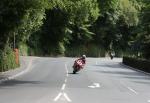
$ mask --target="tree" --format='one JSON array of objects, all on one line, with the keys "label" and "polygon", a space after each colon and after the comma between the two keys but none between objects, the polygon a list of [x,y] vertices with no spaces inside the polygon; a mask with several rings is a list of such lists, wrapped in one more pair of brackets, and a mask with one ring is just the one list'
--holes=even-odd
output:
[{"label": "tree", "polygon": [[[42,33],[44,48],[45,52],[48,53],[52,51],[57,53],[55,54],[64,54],[65,48],[65,44],[72,43],[72,42],[76,43],[78,42],[73,42],[76,40],[77,41],[80,39],[82,39],[82,41],[85,41],[92,38],[90,36],[94,34],[89,31],[89,26],[97,19],[99,15],[99,11],[98,7],[97,2],[96,0],[79,0],[75,1],[71,0],[65,0],[59,1],[61,0],[57,0],[54,2],[54,7],[46,12],[46,20],[44,21],[43,30],[43,35]],[[49,46],[51,47],[48,47]]]},{"label": "tree", "polygon": [[143,48],[142,49],[143,56],[147,59],[150,59],[150,10],[149,12],[150,8],[150,1],[147,1],[143,0],[144,5],[142,11],[142,16],[140,17],[142,17],[141,21],[141,25],[140,28],[143,29],[139,32],[140,36],[138,35],[141,39],[142,37],[142,40],[140,41],[142,45]]},{"label": "tree", "polygon": [[12,1],[6,0],[1,0],[0,7],[1,10],[0,15],[0,32],[1,36],[0,40],[1,40],[0,48],[4,48],[6,44],[10,44],[10,41],[11,43],[15,33],[17,40],[17,42],[19,42],[26,38],[30,33],[31,35],[32,30],[38,28],[42,23],[42,21],[44,17],[44,11],[47,5],[47,0],[21,0],[23,1],[17,0],[10,0]]},{"label": "tree", "polygon": [[[43,18],[44,20],[45,9],[47,8],[48,0],[1,0],[0,3],[0,10],[1,8],[0,15],[0,58],[1,56],[0,63],[0,68],[7,67],[3,69],[7,69],[14,68],[15,60],[14,53],[12,49],[12,45],[15,41],[18,44],[23,41],[25,41],[24,42],[28,40],[28,38],[32,32],[37,30],[42,23]],[[17,39],[14,39],[15,38]],[[6,62],[7,61],[9,62]]]},{"label": "tree", "polygon": [[114,49],[126,49],[128,46],[128,42],[126,41],[130,41],[130,36],[131,38],[130,32],[131,34],[131,28],[138,25],[139,19],[138,15],[140,8],[140,4],[135,0],[129,1],[131,0],[99,0],[99,3],[100,7],[103,11],[102,10],[102,15],[100,16],[95,24],[94,28],[96,28],[97,29],[93,29],[96,33],[97,34],[95,37],[96,42],[100,44],[106,48],[107,50]]}]

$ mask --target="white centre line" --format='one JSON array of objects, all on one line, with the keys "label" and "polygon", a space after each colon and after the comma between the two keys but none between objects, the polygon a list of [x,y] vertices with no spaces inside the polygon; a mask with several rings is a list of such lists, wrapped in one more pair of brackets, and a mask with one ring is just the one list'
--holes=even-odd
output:
[{"label": "white centre line", "polygon": [[59,93],[57,97],[56,95],[56,99],[55,97],[54,101],[57,101],[60,97],[62,94],[63,93]]},{"label": "white centre line", "polygon": [[67,74],[68,72],[67,63],[66,65],[65,63],[65,67]]},{"label": "white centre line", "polygon": [[69,75],[68,74],[69,72],[67,66],[67,64],[65,64],[66,74],[67,78]]},{"label": "white centre line", "polygon": [[65,83],[67,83],[67,77],[65,80]]},{"label": "white centre line", "polygon": [[66,84],[63,84],[62,88],[60,89],[63,90],[64,90],[66,86]]},{"label": "white centre line", "polygon": [[[60,99],[65,100],[65,99],[69,102],[71,102],[71,100],[65,92],[64,94],[65,86],[66,88],[67,78],[65,78],[65,80],[64,85],[63,83],[61,90],[63,91],[59,93],[54,99],[55,102],[59,100]],[[68,77],[69,75],[68,74],[69,72],[68,71],[67,64],[65,64],[66,74],[67,72],[66,76]],[[64,98],[60,98],[63,94]]]},{"label": "white centre line", "polygon": [[97,60],[96,62],[96,66],[98,64]]},{"label": "white centre line", "polygon": [[138,94],[135,90],[130,87],[127,87],[129,90],[136,94]]}]

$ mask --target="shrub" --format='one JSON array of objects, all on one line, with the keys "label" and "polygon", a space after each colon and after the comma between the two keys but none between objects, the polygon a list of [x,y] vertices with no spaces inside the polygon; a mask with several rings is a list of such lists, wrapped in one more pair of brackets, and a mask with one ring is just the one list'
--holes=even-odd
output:
[{"label": "shrub", "polygon": [[14,51],[8,46],[6,46],[3,52],[1,49],[0,54],[0,72],[2,72],[6,71],[10,69],[13,69],[19,66],[19,65],[16,64]]},{"label": "shrub", "polygon": [[20,55],[25,56],[29,55],[28,50],[29,52],[29,48],[25,43],[21,43],[23,44],[20,44],[19,48],[20,52]]},{"label": "shrub", "polygon": [[84,54],[89,57],[104,57],[105,55],[105,51],[106,53],[105,49],[102,48],[97,46],[98,45],[90,44],[92,45],[88,45],[88,47],[86,47],[83,45],[71,47],[68,47],[65,53],[66,56],[74,57],[83,55]]},{"label": "shrub", "polygon": [[150,73],[150,61],[146,60],[139,59],[135,58],[125,57],[123,57],[123,63],[126,65],[130,66],[134,68],[136,68],[143,71],[148,72]]}]

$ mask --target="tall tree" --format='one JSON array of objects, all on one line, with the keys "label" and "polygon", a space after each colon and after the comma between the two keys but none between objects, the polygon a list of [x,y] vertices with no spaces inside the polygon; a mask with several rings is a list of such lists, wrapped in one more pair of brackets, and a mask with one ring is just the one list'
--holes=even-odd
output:
[{"label": "tall tree", "polygon": [[61,0],[63,1],[56,0],[54,3],[55,7],[47,12],[47,17],[44,23],[43,30],[43,37],[44,43],[46,42],[45,48],[44,48],[47,52],[52,51],[47,49],[50,49],[46,47],[49,45],[54,45],[56,49],[57,50],[53,49],[57,53],[63,54],[65,50],[64,51],[65,47],[64,48],[65,43],[76,43],[73,41],[79,41],[77,40],[82,39],[82,41],[87,41],[85,40],[91,39],[91,35],[94,34],[89,31],[89,26],[98,18],[99,14],[99,9],[96,0],[79,0],[75,1],[71,0]]},{"label": "tall tree", "polygon": [[18,0],[1,0],[0,3],[0,10],[1,8],[0,17],[0,32],[1,36],[0,41],[0,49],[2,49],[4,48],[6,44],[8,44],[12,41],[11,38],[12,40],[15,34],[18,42],[19,41],[23,39],[21,38],[25,38],[29,36],[26,35],[31,33],[28,32],[30,32],[34,29],[38,27],[42,24],[42,20],[44,17],[44,9],[46,8],[47,4],[47,0],[20,0],[22,1]]},{"label": "tall tree", "polygon": [[104,0],[99,0],[100,9],[101,8],[103,8],[103,13],[99,18],[95,24],[94,31],[95,31],[97,35],[95,37],[96,42],[100,43],[103,46],[107,49],[119,48],[124,49],[126,48],[128,44],[127,40],[129,40],[130,35],[130,31],[131,31],[130,27],[135,26],[137,25],[139,20],[138,15],[138,14],[140,7],[140,5],[138,9],[137,5],[139,5],[138,2],[131,0],[133,1],[127,0],[108,0],[102,1]]}]

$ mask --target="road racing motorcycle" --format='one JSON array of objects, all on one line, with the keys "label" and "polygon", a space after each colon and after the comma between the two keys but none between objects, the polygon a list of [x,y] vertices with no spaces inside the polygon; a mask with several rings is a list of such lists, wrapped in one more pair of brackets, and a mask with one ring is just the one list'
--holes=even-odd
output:
[{"label": "road racing motorcycle", "polygon": [[83,60],[79,59],[77,60],[75,60],[73,67],[73,74],[77,74],[75,73],[81,70],[82,68],[83,70],[84,65]]}]

